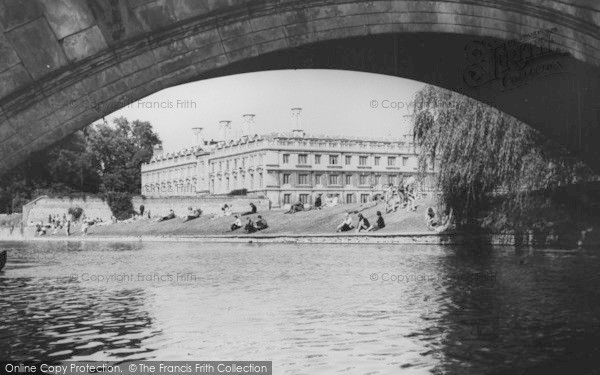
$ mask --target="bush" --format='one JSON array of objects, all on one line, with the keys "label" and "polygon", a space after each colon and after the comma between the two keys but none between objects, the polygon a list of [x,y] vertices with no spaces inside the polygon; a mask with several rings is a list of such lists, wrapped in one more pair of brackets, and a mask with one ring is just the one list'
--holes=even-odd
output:
[{"label": "bush", "polygon": [[232,190],[228,195],[236,196],[247,195],[247,189],[243,188],[245,189],[240,189]]},{"label": "bush", "polygon": [[124,220],[129,218],[133,215],[134,211],[132,200],[132,194],[125,192],[109,192],[106,194],[107,202],[113,215],[119,220]]},{"label": "bush", "polygon": [[68,210],[68,214],[72,216],[74,220],[78,220],[81,216],[83,214],[83,210],[81,207],[75,206],[77,207],[70,207]]}]

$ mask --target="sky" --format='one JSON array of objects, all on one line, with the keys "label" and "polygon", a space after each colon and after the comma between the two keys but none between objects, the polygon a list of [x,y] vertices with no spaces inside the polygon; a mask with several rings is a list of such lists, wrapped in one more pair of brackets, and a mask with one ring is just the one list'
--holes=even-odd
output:
[{"label": "sky", "polygon": [[163,142],[163,147],[166,152],[176,151],[193,145],[192,127],[204,127],[204,139],[219,139],[219,120],[231,120],[232,132],[241,131],[242,114],[255,114],[254,122],[255,132],[259,134],[292,130],[291,108],[302,107],[301,126],[305,132],[315,134],[385,137],[401,137],[410,131],[410,112],[407,108],[415,93],[425,85],[416,81],[376,74],[334,70],[281,70],[236,75],[199,81],[165,89],[129,105],[107,116],[106,119],[110,124],[115,117],[123,116],[131,120],[149,121]]}]

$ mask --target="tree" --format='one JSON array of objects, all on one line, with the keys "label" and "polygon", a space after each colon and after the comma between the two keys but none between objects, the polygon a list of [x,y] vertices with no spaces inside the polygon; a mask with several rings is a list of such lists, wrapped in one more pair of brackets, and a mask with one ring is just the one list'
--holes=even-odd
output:
[{"label": "tree", "polygon": [[33,154],[29,159],[5,175],[0,183],[0,212],[20,212],[23,204],[41,194],[58,195],[69,195],[77,192],[94,194],[99,193],[106,195],[110,192],[128,193],[128,195],[140,193],[141,177],[141,164],[150,161],[154,146],[160,144],[160,138],[153,132],[151,123],[136,120],[131,123],[125,118],[121,117],[114,120],[114,127],[107,124],[91,125],[70,135],[47,149]]},{"label": "tree", "polygon": [[152,156],[154,146],[161,143],[157,134],[153,132],[151,123],[136,120],[131,123],[125,118],[121,117],[114,120],[114,128],[105,123],[92,127],[89,132],[88,142],[90,152],[98,158],[99,162],[102,181],[102,191],[109,192],[109,191],[139,193],[141,184],[141,164],[148,162]]},{"label": "tree", "polygon": [[[453,210],[458,225],[463,227],[487,225],[493,223],[497,226],[513,227],[532,224],[525,221],[532,216],[525,213],[532,207],[533,192],[554,190],[561,186],[588,179],[592,173],[590,169],[569,155],[567,151],[546,139],[538,132],[514,118],[494,108],[456,93],[428,85],[415,95],[413,116],[415,141],[419,148],[420,169],[424,170],[432,159],[436,161],[438,170],[437,184],[442,193],[441,204]],[[497,204],[500,196],[501,207],[490,210],[491,205]]]}]

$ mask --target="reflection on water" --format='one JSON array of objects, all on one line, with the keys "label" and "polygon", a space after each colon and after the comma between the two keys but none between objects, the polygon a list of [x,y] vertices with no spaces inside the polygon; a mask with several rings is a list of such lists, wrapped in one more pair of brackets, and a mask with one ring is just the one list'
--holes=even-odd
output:
[{"label": "reflection on water", "polygon": [[60,243],[3,244],[0,248],[9,249],[9,262],[0,276],[0,357],[21,361],[29,359],[76,360],[272,360],[276,373],[439,373],[453,374],[514,373],[583,372],[599,367],[600,329],[600,258],[593,253],[564,253],[542,252],[515,254],[513,250],[452,248],[435,246],[327,245],[320,247],[296,245],[149,243],[140,244]]}]

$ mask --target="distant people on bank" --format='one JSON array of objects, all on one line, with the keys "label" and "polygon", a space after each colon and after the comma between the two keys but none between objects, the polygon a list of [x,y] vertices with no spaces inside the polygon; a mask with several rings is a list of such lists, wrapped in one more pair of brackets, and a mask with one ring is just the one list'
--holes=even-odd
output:
[{"label": "distant people on bank", "polygon": [[242,214],[242,216],[250,215],[253,214],[257,213],[257,209],[256,205],[252,202],[249,203],[250,207],[250,211],[248,211]]},{"label": "distant people on bank", "polygon": [[249,216],[247,219],[247,221],[244,229],[246,233],[253,233],[257,231],[257,230],[255,227],[254,223]]},{"label": "distant people on bank", "polygon": [[450,209],[449,212],[438,220],[438,224],[434,229],[437,233],[441,233],[449,231],[454,229],[453,209]]},{"label": "distant people on bank", "polygon": [[365,231],[372,231],[374,228],[370,223],[366,217],[364,217],[360,212],[358,215],[358,224],[356,229],[356,233],[357,233],[364,230]]},{"label": "distant people on bank", "polygon": [[416,182],[415,177],[411,176],[404,182],[404,186],[403,186],[406,197],[407,202],[406,207],[407,211],[415,211],[416,209],[415,203],[416,197],[416,187],[415,189]]},{"label": "distant people on bank", "polygon": [[71,224],[71,220],[67,220],[66,224],[65,225],[65,232],[66,236],[70,236],[71,232],[70,234]]},{"label": "distant people on bank", "polygon": [[322,200],[321,198],[322,194],[319,194],[315,200],[313,205],[314,209],[322,209]]},{"label": "distant people on bank", "polygon": [[165,216],[161,217],[157,220],[159,222],[173,219],[175,218],[175,214],[173,210],[174,209],[170,209],[169,214]]},{"label": "distant people on bank", "polygon": [[255,224],[256,229],[259,231],[268,228],[268,225],[265,219],[260,215],[259,215]]},{"label": "distant people on bank", "polygon": [[292,214],[304,210],[304,205],[300,199],[297,199],[299,200],[295,203],[291,205],[289,210],[284,213],[288,214]]},{"label": "distant people on bank", "polygon": [[202,212],[202,211],[200,208],[194,209],[190,206],[189,208],[188,206],[188,213],[186,217],[183,222],[185,222],[196,219],[201,216]]},{"label": "distant people on bank", "polygon": [[145,209],[145,207],[142,203],[139,208],[139,215],[143,217]]},{"label": "distant people on bank", "polygon": [[353,222],[351,217],[349,213],[345,213],[344,218],[341,224],[337,225],[336,232],[345,232],[354,229]]},{"label": "distant people on bank", "polygon": [[235,219],[234,224],[233,222],[230,228],[232,232],[242,227],[242,225],[240,217],[237,215],[235,215]]},{"label": "distant people on bank", "polygon": [[333,195],[327,194],[324,199],[323,207],[333,207],[338,205],[339,203],[339,198],[337,195]]},{"label": "distant people on bank", "polygon": [[229,204],[224,204],[224,206],[222,208],[222,215],[225,216],[231,216],[232,214],[232,206],[228,205]]},{"label": "distant people on bank", "polygon": [[382,216],[381,210],[376,212],[377,216],[377,230],[381,230],[381,229],[385,228],[385,222]]}]

